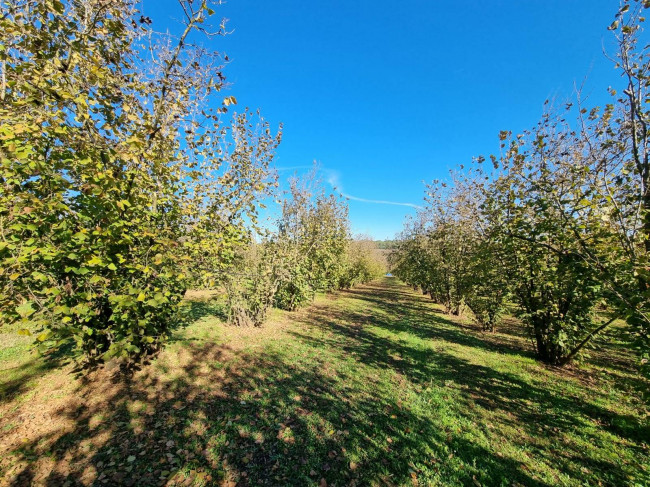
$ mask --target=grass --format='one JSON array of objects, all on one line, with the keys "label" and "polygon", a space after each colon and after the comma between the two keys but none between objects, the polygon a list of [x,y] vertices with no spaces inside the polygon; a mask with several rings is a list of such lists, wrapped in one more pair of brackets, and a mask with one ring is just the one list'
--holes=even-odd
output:
[{"label": "grass", "polygon": [[534,359],[529,342],[514,322],[508,322],[500,333],[484,334],[462,319],[450,319],[428,300],[389,277],[370,285],[318,298],[311,308],[294,313],[275,312],[264,329],[240,329],[222,325],[220,308],[204,298],[186,303],[193,324],[183,328],[160,356],[128,381],[117,377],[110,367],[85,379],[74,378],[69,368],[50,368],[28,353],[25,342],[3,343],[0,353],[0,481],[10,485],[260,485],[333,486],[362,485],[587,486],[650,486],[649,407],[642,397],[649,383],[638,376],[623,344],[607,344],[584,363],[562,370],[543,366]]}]

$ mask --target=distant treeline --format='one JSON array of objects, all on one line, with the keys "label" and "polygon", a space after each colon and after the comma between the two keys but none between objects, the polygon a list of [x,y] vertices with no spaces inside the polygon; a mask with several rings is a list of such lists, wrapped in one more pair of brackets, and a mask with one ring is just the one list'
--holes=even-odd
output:
[{"label": "distant treeline", "polygon": [[379,249],[383,249],[388,250],[393,249],[397,247],[397,242],[393,240],[377,240],[379,241],[375,241],[376,247]]}]

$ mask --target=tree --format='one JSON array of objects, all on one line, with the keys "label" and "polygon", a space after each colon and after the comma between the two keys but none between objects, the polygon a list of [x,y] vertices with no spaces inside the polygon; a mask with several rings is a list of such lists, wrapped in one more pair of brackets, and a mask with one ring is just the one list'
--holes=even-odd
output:
[{"label": "tree", "polygon": [[252,325],[261,327],[271,306],[291,311],[303,306],[313,299],[317,292],[345,288],[374,279],[385,273],[385,264],[374,243],[367,239],[351,240],[349,236],[347,213],[347,204],[334,195],[326,193],[312,174],[303,180],[291,179],[287,198],[282,203],[282,213],[275,231],[266,231],[260,242],[251,242],[247,250],[236,257],[224,281],[229,321],[238,326]]},{"label": "tree", "polygon": [[[502,134],[506,156],[499,159],[502,175],[493,188],[501,207],[500,224],[513,261],[513,269],[521,271],[528,263],[529,269],[521,282],[526,295],[520,297],[534,327],[540,355],[553,363],[566,363],[618,317],[626,319],[636,338],[635,343],[646,364],[650,347],[650,289],[648,255],[650,248],[650,163],[648,141],[648,122],[650,114],[644,107],[648,98],[649,70],[647,43],[640,47],[644,9],[650,5],[646,2],[627,1],[622,4],[610,29],[614,32],[617,48],[614,60],[622,75],[624,87],[621,96],[611,87],[612,102],[603,109],[584,107],[581,98],[577,100],[578,115],[575,129],[566,122],[571,114],[574,104],[568,103],[563,114],[547,113],[535,129],[504,144],[509,134]],[[592,308],[601,298],[606,300],[614,314],[603,322],[593,319]],[[539,340],[562,343],[550,346],[554,351],[540,350]]]},{"label": "tree", "polygon": [[348,289],[358,284],[364,284],[380,277],[387,272],[386,264],[386,259],[377,245],[370,237],[364,236],[357,236],[356,238],[348,242],[345,253],[343,257],[343,270],[340,274],[338,285],[338,289]]},{"label": "tree", "polygon": [[601,205],[607,213],[607,217],[599,229],[603,244],[594,249],[588,240],[576,233],[585,261],[598,270],[609,293],[609,301],[634,330],[636,347],[648,372],[650,363],[650,150],[649,133],[650,110],[646,107],[650,95],[650,46],[643,37],[644,12],[650,5],[647,1],[627,0],[622,2],[614,22],[609,28],[614,33],[617,49],[613,62],[620,71],[624,85],[620,96],[614,88],[609,90],[614,102],[601,111],[596,108],[589,111],[581,109],[581,137],[588,145],[590,181],[592,192],[588,195],[592,206]]},{"label": "tree", "polygon": [[[503,267],[511,280],[513,295],[519,307],[519,316],[530,329],[534,338],[538,355],[542,360],[554,364],[563,364],[572,358],[581,341],[598,327],[594,319],[594,307],[602,296],[598,275],[577,255],[578,245],[570,228],[566,225],[564,211],[571,212],[572,191],[578,186],[565,169],[571,169],[564,134],[547,131],[552,125],[546,118],[539,125],[536,131],[520,136],[509,142],[506,134],[502,134],[502,146],[506,149],[504,156],[497,163],[503,170],[491,186],[484,207],[494,230],[493,239],[499,249]],[[572,213],[571,218],[579,219],[584,215],[583,224],[592,219],[593,215]],[[554,200],[565,202],[559,207],[554,204]]]},{"label": "tree", "polygon": [[294,310],[312,299],[316,292],[337,289],[344,266],[344,256],[349,239],[348,206],[333,194],[328,194],[321,188],[311,188],[314,178],[312,176],[305,181],[294,179],[290,183],[289,197],[283,203],[282,215],[278,223],[278,232],[273,241],[278,253],[285,257],[286,277],[279,286],[275,303],[281,309]]},{"label": "tree", "polygon": [[[267,167],[277,141],[266,128],[256,135],[249,129],[250,113],[233,117],[232,129],[224,128],[219,118],[235,100],[228,96],[215,112],[207,108],[224,85],[220,55],[196,44],[193,37],[200,33],[223,34],[223,25],[209,33],[206,21],[214,12],[209,1],[179,1],[186,20],[178,36],[158,36],[150,27],[151,20],[138,12],[134,0],[15,1],[3,7],[0,19],[2,82],[0,97],[0,323],[22,323],[26,334],[39,329],[38,341],[55,348],[71,343],[92,363],[116,355],[134,358],[157,350],[177,318],[177,307],[186,289],[188,272],[198,272],[191,262],[208,240],[215,249],[203,270],[212,273],[242,241],[244,222],[256,212],[254,196],[268,186]],[[155,46],[147,52],[142,45]]]},{"label": "tree", "polygon": [[238,326],[260,326],[264,323],[273,304],[276,292],[281,281],[281,276],[277,270],[282,268],[281,258],[269,242],[256,243],[252,242],[249,247],[239,254],[236,260],[230,268],[224,281],[226,293],[226,305],[229,323]]}]

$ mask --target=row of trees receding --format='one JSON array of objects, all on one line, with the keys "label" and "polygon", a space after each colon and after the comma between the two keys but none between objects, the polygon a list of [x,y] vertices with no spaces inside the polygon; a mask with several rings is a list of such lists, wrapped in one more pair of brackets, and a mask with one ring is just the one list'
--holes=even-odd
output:
[{"label": "row of trees receding", "polygon": [[225,85],[223,66],[229,59],[202,46],[201,39],[225,34],[225,22],[209,27],[219,1],[179,0],[180,29],[170,34],[159,33],[133,0],[16,0],[0,6],[0,313],[0,322],[33,333],[46,349],[75,348],[92,364],[114,356],[136,358],[158,350],[179,318],[179,304],[189,287],[225,288],[232,322],[261,324],[270,304],[291,310],[307,302],[316,291],[348,286],[378,272],[350,239],[345,205],[332,195],[310,195],[295,185],[284,207],[278,230],[255,243],[252,235],[261,234],[257,217],[265,199],[278,191],[271,164],[280,138],[258,114],[249,110],[230,114],[235,97],[220,94]]},{"label": "row of trees receding", "polygon": [[485,330],[493,330],[510,303],[532,336],[539,358],[547,362],[560,365],[569,362],[597,335],[607,329],[619,318],[628,324],[615,332],[630,333],[643,365],[648,363],[650,348],[650,114],[650,66],[647,43],[642,41],[643,14],[650,2],[625,1],[609,29],[614,33],[618,49],[613,59],[622,77],[622,91],[610,88],[611,102],[604,107],[586,107],[579,98],[560,109],[550,109],[534,129],[519,135],[501,132],[501,154],[477,159],[469,172],[455,173],[450,184],[436,182],[426,187],[426,207],[407,225],[392,256],[393,272],[406,282],[420,288],[454,315],[467,306]]},{"label": "row of trees receding", "polygon": [[290,181],[290,188],[282,204],[282,213],[275,225],[276,230],[265,233],[263,241],[253,242],[239,253],[223,282],[227,290],[228,310],[232,323],[260,326],[271,307],[292,311],[311,303],[316,293],[348,288],[377,278],[386,273],[386,263],[382,253],[371,240],[362,238],[350,239],[347,203],[336,195],[327,193],[312,176],[302,180],[294,178]]}]

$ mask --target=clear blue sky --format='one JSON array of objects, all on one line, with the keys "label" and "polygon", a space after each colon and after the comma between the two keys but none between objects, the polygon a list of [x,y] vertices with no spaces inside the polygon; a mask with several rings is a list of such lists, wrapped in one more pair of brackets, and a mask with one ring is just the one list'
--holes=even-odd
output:
[{"label": "clear blue sky", "polygon": [[[225,73],[239,104],[259,109],[272,124],[284,123],[284,137],[275,161],[278,168],[307,167],[318,160],[325,179],[338,181],[339,189],[354,198],[420,205],[423,195],[423,181],[446,177],[450,168],[470,162],[473,156],[497,152],[499,130],[518,132],[533,126],[541,116],[544,99],[554,98],[562,102],[572,95],[574,85],[588,78],[584,89],[595,105],[607,101],[606,87],[620,82],[618,74],[602,52],[604,47],[613,47],[607,27],[614,18],[618,2],[610,0],[467,0],[463,1],[411,0],[358,0],[313,2],[302,0],[230,0],[218,9],[216,16],[228,18],[232,35],[216,38],[210,46],[227,54],[231,60]],[[378,239],[392,238],[401,228],[405,215],[415,213],[413,207],[353,200],[349,201],[352,231],[367,233]],[[144,0],[144,10],[158,28],[169,24],[171,15],[179,17],[175,0]],[[285,170],[280,173],[283,178],[292,173]]]}]

